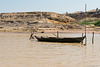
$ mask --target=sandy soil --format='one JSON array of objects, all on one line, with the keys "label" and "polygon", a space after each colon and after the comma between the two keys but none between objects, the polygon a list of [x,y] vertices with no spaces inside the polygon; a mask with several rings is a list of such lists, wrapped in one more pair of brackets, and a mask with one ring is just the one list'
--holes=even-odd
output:
[{"label": "sandy soil", "polygon": [[[49,33],[56,33],[57,31],[61,33],[85,33],[85,32],[84,28],[83,30],[81,29],[75,29],[63,30],[58,30],[54,29],[56,30],[38,30],[35,32],[42,33],[40,32]],[[31,33],[33,31],[27,30],[18,30],[6,29],[0,29],[0,32],[17,32],[15,33],[19,32],[26,33]],[[100,33],[100,31],[93,30],[89,30],[89,28],[86,32],[89,33],[94,33],[92,32],[96,33]]]}]

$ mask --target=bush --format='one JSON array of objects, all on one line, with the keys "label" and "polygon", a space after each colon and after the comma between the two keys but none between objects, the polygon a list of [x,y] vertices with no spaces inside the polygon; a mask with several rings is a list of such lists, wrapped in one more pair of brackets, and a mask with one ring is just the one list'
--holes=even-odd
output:
[{"label": "bush", "polygon": [[[94,20],[87,20],[89,21],[84,21],[81,23],[78,24],[85,25],[85,24],[88,25],[94,24],[98,22],[95,22],[92,21],[96,21]],[[93,22],[92,24],[89,22]]]},{"label": "bush", "polygon": [[100,20],[94,23],[96,24],[93,25],[97,26],[100,26]]}]

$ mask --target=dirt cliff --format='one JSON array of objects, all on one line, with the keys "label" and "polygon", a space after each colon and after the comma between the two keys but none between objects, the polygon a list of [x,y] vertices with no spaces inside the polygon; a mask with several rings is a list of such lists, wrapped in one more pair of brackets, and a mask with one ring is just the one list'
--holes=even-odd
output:
[{"label": "dirt cliff", "polygon": [[20,30],[20,29],[25,31],[28,30],[33,29],[46,28],[44,29],[49,28],[54,28],[63,30],[67,29],[71,28],[69,29],[75,28],[79,28],[80,30],[81,27],[77,25],[71,25],[68,23],[76,23],[78,22],[74,19],[70,17],[65,15],[66,14],[61,14],[54,12],[19,12],[15,13],[1,13],[0,16],[0,29],[10,30],[8,29],[13,30]]},{"label": "dirt cliff", "polygon": [[46,23],[44,22],[48,23],[52,21],[50,20],[54,20],[52,22],[56,21],[57,22],[62,23],[60,22],[67,23],[68,23],[70,19],[70,22],[76,22],[75,19],[72,18],[63,14],[61,14],[53,12],[18,12],[16,13],[1,13],[0,16],[0,25],[16,26],[19,26],[24,25],[22,26],[27,25],[28,25],[28,26],[33,24],[40,23]]}]

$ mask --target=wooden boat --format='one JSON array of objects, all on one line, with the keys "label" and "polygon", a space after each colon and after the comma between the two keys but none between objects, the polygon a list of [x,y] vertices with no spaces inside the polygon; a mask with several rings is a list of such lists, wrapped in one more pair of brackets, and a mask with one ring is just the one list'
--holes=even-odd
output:
[{"label": "wooden boat", "polygon": [[[86,36],[86,17],[85,19],[85,36],[82,35],[82,37],[66,37],[62,38],[58,36],[58,32],[57,30],[57,35],[56,36],[58,37],[46,37],[42,36],[40,37],[36,36],[32,37],[33,34],[31,34],[30,39],[32,38],[33,40],[34,37],[39,41],[52,42],[63,42],[74,43],[78,43],[83,42],[84,38],[85,40],[85,44],[83,45],[86,45],[86,39],[87,41]],[[85,13],[87,18],[87,13],[86,15],[87,12],[86,11],[87,3],[85,6]],[[44,33],[43,31],[42,33]]]},{"label": "wooden boat", "polygon": [[53,42],[62,42],[75,43],[79,43],[83,41],[86,36],[80,37],[63,37],[65,38],[57,37],[46,37],[40,36],[42,37],[34,36],[38,41]]}]

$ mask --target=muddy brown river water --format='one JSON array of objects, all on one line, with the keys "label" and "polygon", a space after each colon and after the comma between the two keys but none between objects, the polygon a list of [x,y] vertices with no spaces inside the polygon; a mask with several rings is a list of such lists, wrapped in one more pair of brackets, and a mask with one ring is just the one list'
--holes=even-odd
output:
[{"label": "muddy brown river water", "polygon": [[[36,40],[29,40],[29,38],[30,34],[24,33],[0,33],[0,67],[100,67],[100,34],[95,34],[95,40],[94,44],[91,43],[92,35],[93,34],[87,34],[87,44],[88,45],[84,46],[79,43],[56,43],[50,42],[52,43],[48,42],[39,42]],[[73,34],[69,33],[61,33],[60,36],[81,36],[81,34],[77,33]],[[38,35],[53,36],[53,35],[49,33],[47,34],[35,34]]]}]

